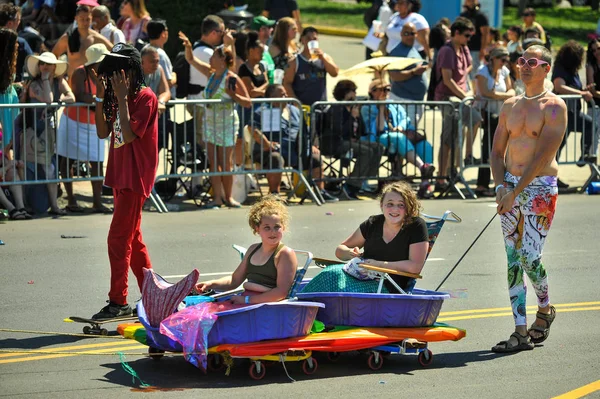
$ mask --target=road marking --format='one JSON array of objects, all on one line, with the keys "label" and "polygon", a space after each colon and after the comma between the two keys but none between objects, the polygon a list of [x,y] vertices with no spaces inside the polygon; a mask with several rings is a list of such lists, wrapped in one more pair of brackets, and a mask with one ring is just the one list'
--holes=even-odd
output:
[{"label": "road marking", "polygon": [[[66,353],[64,354],[56,354],[36,356],[15,358],[16,359],[10,359],[0,360],[0,364],[4,364],[22,362],[42,360],[69,357],[78,356],[81,354],[74,354]],[[135,345],[119,347],[117,351],[121,352],[125,350],[136,349],[146,349],[147,347],[145,345],[137,344]],[[87,354],[102,353],[106,352],[106,349],[100,349],[96,350],[88,351],[83,352],[83,354]]]},{"label": "road marking", "polygon": [[[79,345],[59,347],[50,349],[40,349],[42,350],[35,349],[38,352],[51,352],[72,350],[93,348],[96,347],[122,346],[131,345],[131,340],[123,340],[123,342],[100,343],[92,344]],[[26,351],[34,349],[23,349],[24,352],[18,353],[0,353],[0,358],[14,357],[23,355]]]},{"label": "road marking", "polygon": [[[230,275],[234,272],[233,271],[230,271],[226,272],[219,272],[205,273],[201,273],[201,277],[208,276],[217,276]],[[184,274],[180,275],[173,275],[161,276],[166,279],[183,278],[187,276],[189,274]],[[443,261],[447,259],[443,258],[429,258],[428,257],[427,262],[430,262]],[[322,269],[322,267],[316,266],[309,266],[308,269]]]},{"label": "road marking", "polygon": [[[501,307],[503,308],[498,308],[478,309],[457,311],[443,312],[440,313],[440,316],[445,316],[465,314],[482,313],[512,311],[511,307]],[[557,308],[572,307],[589,306],[593,306],[600,305],[600,300],[595,302],[581,302],[562,304],[552,304]],[[527,309],[530,310],[537,309],[537,306],[528,306]]]},{"label": "road marking", "polygon": [[[448,321],[463,320],[475,319],[484,318],[501,317],[506,316],[512,316],[512,311],[508,312],[496,313],[486,314],[468,315],[464,316],[448,317],[439,317],[436,321],[444,322]],[[581,311],[596,310],[600,310],[600,306],[596,306],[594,307],[567,308],[561,309],[561,313],[570,312]]]},{"label": "road marking", "polygon": [[587,395],[600,390],[600,380],[594,382],[558,396],[557,396],[552,399],[576,399],[581,398]]},{"label": "road marking", "polygon": [[[8,353],[0,354],[0,358],[4,358],[4,360],[0,360],[0,364],[15,363],[20,362],[42,360],[57,358],[78,356],[87,354],[104,353],[108,350],[121,351],[132,349],[146,349],[146,346],[138,344],[134,346],[127,346],[134,343],[129,339],[124,342],[98,343],[92,344],[78,345],[39,350],[35,352],[49,352],[53,354],[35,356],[23,357],[27,352],[15,353]],[[447,312],[441,312],[437,320],[441,322],[499,317],[513,316],[511,308],[505,308],[475,309],[471,310]],[[571,312],[600,310],[600,302],[575,302],[577,303],[555,304],[554,306],[560,309],[560,313]],[[53,352],[90,348],[97,347],[104,348],[84,352],[57,354]],[[578,398],[582,396],[565,396],[565,398]],[[537,306],[529,306],[528,309],[535,310]],[[10,359],[6,358],[20,356],[22,357]],[[592,392],[600,389],[600,387],[596,387]],[[580,388],[581,389],[588,387],[588,386]],[[596,383],[600,384],[600,380]]]}]

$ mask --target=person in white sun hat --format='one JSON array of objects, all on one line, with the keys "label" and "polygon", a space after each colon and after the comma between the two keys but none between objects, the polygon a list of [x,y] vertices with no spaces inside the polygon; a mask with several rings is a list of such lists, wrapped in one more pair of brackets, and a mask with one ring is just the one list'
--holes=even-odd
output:
[{"label": "person in white sun hat", "polygon": [[[61,118],[57,134],[57,153],[60,157],[60,170],[63,178],[69,178],[78,175],[80,161],[91,164],[90,174],[94,177],[103,176],[103,162],[105,158],[105,140],[100,140],[97,136],[95,120],[95,101],[97,80],[91,70],[96,72],[100,63],[109,52],[104,44],[98,43],[86,48],[86,63],[78,68],[72,73],[71,84],[77,102],[92,105],[67,107]],[[101,201],[102,187],[102,181],[92,181],[93,199],[93,212],[98,213],[112,213],[111,209],[103,205]],[[67,211],[80,214],[84,209],[79,206],[73,192],[73,184],[65,181],[64,185],[68,200]]]},{"label": "person in white sun hat", "polygon": [[[37,179],[57,179],[56,156],[55,158],[56,122],[55,117],[56,107],[24,109],[22,121],[24,130],[21,136],[21,144],[27,164],[27,169],[33,172],[37,171]],[[54,103],[58,102],[71,103],[75,102],[75,97],[64,77],[67,70],[67,63],[57,59],[53,53],[45,52],[40,55],[31,55],[27,57],[25,62],[27,70],[32,79],[26,90],[24,102],[35,103]],[[67,213],[58,207],[57,200],[57,184],[47,184],[50,211],[48,213],[53,216],[62,216]],[[48,204],[39,202],[39,206],[34,206],[36,212],[43,212],[48,209]]]}]

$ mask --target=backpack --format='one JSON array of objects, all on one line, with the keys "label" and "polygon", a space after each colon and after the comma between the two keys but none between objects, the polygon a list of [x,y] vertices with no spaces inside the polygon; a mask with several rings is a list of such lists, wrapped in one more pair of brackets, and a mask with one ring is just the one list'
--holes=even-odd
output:
[{"label": "backpack", "polygon": [[177,75],[176,96],[178,98],[185,98],[189,93],[190,68],[190,64],[186,61],[185,56],[185,51],[183,51],[178,53],[175,59],[173,66],[173,72]]},{"label": "backpack", "polygon": [[[198,92],[204,87],[193,85],[191,85],[195,87],[190,87],[190,71],[191,65],[186,61],[185,56],[185,51],[183,51],[178,53],[173,64],[173,72],[177,75],[176,96],[178,98],[183,98],[187,97],[190,93],[190,89],[199,89]],[[200,40],[200,41],[194,43],[192,48],[194,50],[199,47],[204,46],[212,47],[208,45]]]},{"label": "backpack", "polygon": [[441,79],[437,77],[437,66],[435,62],[432,66],[431,70],[429,83],[427,91],[426,100],[428,102],[434,101],[435,95],[435,90],[438,84],[440,83]]}]

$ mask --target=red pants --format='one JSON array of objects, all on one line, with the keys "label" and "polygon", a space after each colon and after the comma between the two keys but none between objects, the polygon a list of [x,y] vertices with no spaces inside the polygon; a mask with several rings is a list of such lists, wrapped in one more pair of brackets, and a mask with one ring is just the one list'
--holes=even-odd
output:
[{"label": "red pants", "polygon": [[114,212],[107,239],[109,259],[111,268],[111,282],[109,296],[110,301],[122,305],[127,304],[128,284],[128,275],[130,266],[137,280],[141,292],[144,277],[143,269],[152,267],[147,249],[143,241],[140,227],[141,221],[142,208],[146,198],[130,190],[119,190],[113,189],[114,197]]}]

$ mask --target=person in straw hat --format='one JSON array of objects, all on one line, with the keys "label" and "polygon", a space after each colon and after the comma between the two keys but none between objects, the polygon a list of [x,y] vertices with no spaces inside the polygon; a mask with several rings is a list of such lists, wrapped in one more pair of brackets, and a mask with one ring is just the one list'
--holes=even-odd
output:
[{"label": "person in straw hat", "polygon": [[[57,152],[60,157],[60,167],[63,178],[69,178],[73,176],[73,167],[74,161],[91,162],[91,173],[93,177],[103,176],[103,162],[105,158],[105,142],[97,137],[95,121],[95,99],[97,80],[91,70],[97,71],[100,63],[109,52],[104,44],[99,43],[86,48],[86,63],[75,70],[71,79],[71,84],[77,102],[92,105],[86,106],[77,106],[67,107],[61,118],[57,134]],[[102,181],[92,181],[93,199],[93,209],[95,213],[112,213],[112,210],[103,205],[101,201],[102,187]],[[67,211],[77,213],[83,212],[83,208],[79,206],[73,192],[73,186],[71,182],[64,182],[68,200]]]},{"label": "person in straw hat", "polygon": [[[24,131],[21,138],[23,151],[29,168],[38,168],[38,179],[55,179],[57,175],[54,153],[56,134],[55,130],[56,124],[55,116],[56,108],[52,107],[28,109],[23,111],[23,125]],[[31,55],[27,57],[25,62],[28,72],[32,79],[25,92],[25,102],[36,103],[51,103],[60,102],[71,103],[75,102],[75,97],[64,76],[67,70],[67,63],[57,59],[53,53],[45,52],[40,55]],[[49,215],[61,216],[67,213],[58,207],[57,200],[57,184],[47,184],[50,207]]]}]

